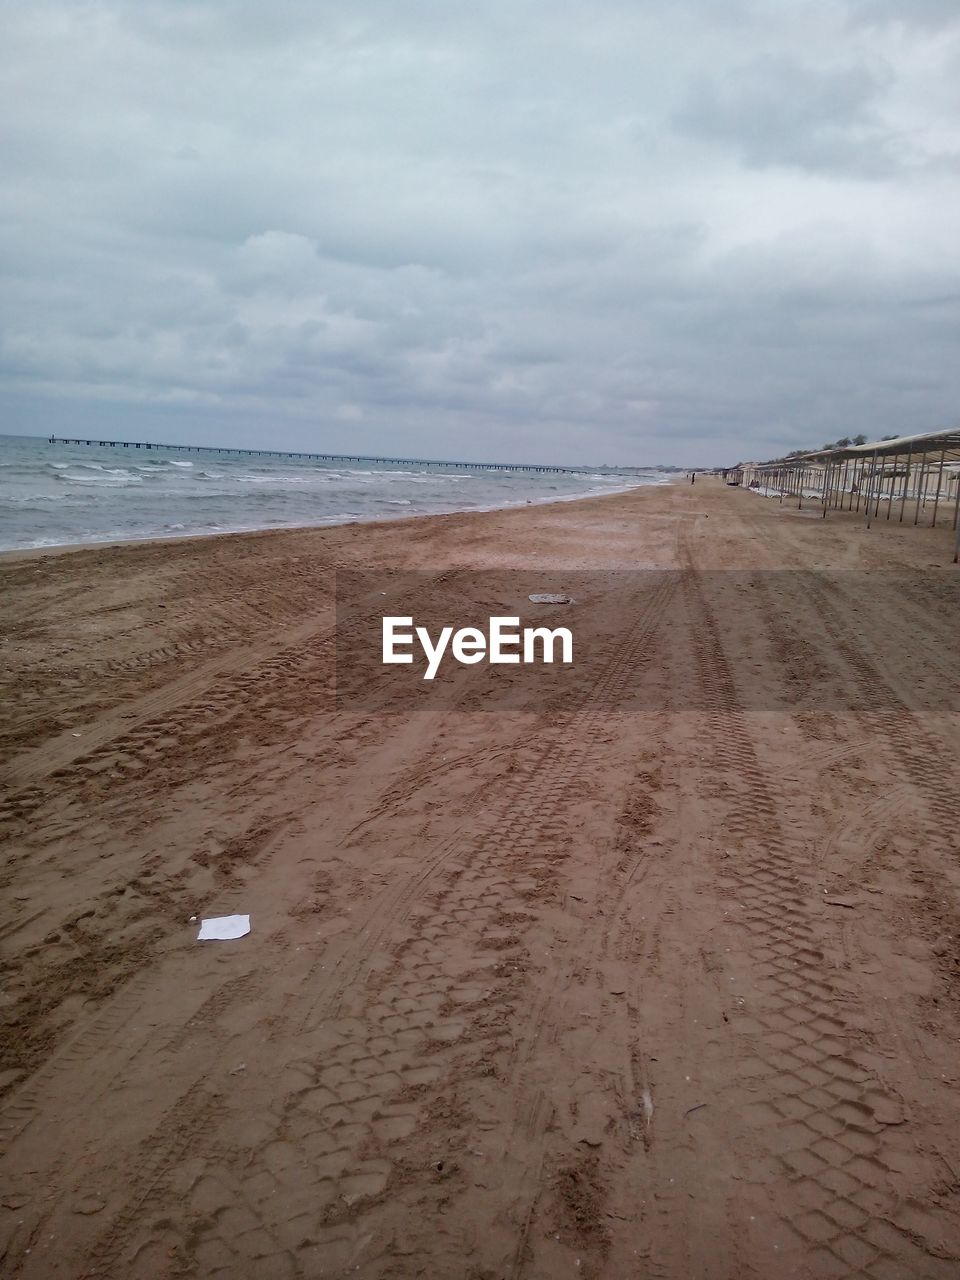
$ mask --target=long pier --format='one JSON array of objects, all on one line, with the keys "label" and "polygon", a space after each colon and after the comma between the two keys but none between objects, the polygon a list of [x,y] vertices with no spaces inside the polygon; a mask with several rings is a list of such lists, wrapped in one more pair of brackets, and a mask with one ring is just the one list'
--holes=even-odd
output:
[{"label": "long pier", "polygon": [[166,452],[196,453],[342,463],[374,463],[391,465],[491,471],[513,471],[547,473],[588,474],[590,469],[580,467],[569,467],[546,464],[518,464],[475,462],[360,455],[239,448],[199,445],[169,444],[155,442],[104,440],[49,436],[48,443],[52,444],[145,450],[158,450]]}]

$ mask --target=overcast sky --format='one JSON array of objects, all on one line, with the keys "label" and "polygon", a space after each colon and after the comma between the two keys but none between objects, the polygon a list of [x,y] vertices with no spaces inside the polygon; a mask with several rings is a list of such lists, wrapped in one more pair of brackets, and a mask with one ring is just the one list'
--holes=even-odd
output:
[{"label": "overcast sky", "polygon": [[702,464],[769,455],[859,432],[873,436],[941,428],[960,422],[960,4],[957,0],[591,0],[587,3],[455,0],[116,0],[101,3],[0,0],[0,430],[110,436],[486,459]]}]

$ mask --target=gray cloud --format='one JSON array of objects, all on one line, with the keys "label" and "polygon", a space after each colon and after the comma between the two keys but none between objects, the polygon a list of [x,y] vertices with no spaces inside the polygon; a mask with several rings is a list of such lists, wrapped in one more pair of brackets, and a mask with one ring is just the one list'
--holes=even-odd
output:
[{"label": "gray cloud", "polygon": [[932,428],[953,420],[960,384],[952,351],[959,319],[956,41],[943,23],[892,23],[893,5],[814,1],[800,18],[771,2],[545,6],[357,3],[143,2],[2,4],[7,39],[0,60],[0,402],[5,430],[105,429],[172,438],[487,457],[699,462],[775,451],[843,433]]},{"label": "gray cloud", "polygon": [[855,20],[876,23],[899,22],[908,25],[935,28],[960,27],[960,14],[953,0],[852,0],[851,9]]},{"label": "gray cloud", "polygon": [[813,171],[876,178],[888,178],[907,165],[907,158],[894,135],[879,122],[874,108],[889,78],[861,66],[822,70],[808,67],[787,56],[768,56],[731,70],[722,81],[712,77],[701,80],[692,89],[674,117],[676,125],[708,140],[731,144],[750,166],[789,165]]}]

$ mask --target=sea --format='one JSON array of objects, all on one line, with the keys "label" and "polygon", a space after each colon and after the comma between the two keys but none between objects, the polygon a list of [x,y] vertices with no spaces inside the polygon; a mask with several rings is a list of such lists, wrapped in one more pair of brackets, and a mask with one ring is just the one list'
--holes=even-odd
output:
[{"label": "sea", "polygon": [[657,470],[540,473],[514,469],[491,471],[438,464],[364,461],[337,463],[220,452],[216,449],[185,453],[155,445],[148,450],[117,446],[52,444],[39,437],[0,436],[0,551],[124,540],[153,539],[277,528],[332,525],[404,516],[493,509],[577,498],[665,482],[668,477]]}]

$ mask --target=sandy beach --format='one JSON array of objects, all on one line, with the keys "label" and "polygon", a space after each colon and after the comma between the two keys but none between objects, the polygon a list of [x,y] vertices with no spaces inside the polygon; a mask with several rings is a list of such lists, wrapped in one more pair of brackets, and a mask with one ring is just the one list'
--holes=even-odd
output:
[{"label": "sandy beach", "polygon": [[[957,582],[951,533],[798,510],[707,478],[551,506],[333,528],[88,548],[2,557],[4,686],[2,1188],[0,1274],[29,1280],[199,1278],[620,1278],[956,1277],[960,1270],[960,741]],[[419,571],[425,611],[453,571],[482,570],[508,594],[516,570],[541,573],[547,590],[589,572],[592,595],[569,610],[594,661],[594,686],[570,706],[560,697],[492,710],[468,690],[415,709],[375,685],[363,706],[336,705],[335,573],[351,569]],[[197,918],[249,912],[252,932],[235,942],[197,943]],[[723,596],[704,576],[732,570],[768,575]],[[640,670],[657,696],[620,706],[615,693]],[[676,570],[624,594],[616,570]],[[818,572],[849,572],[843,597]],[[879,584],[895,571],[908,585],[891,593]]]}]

